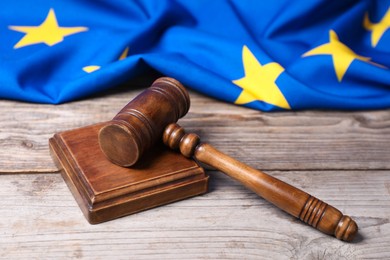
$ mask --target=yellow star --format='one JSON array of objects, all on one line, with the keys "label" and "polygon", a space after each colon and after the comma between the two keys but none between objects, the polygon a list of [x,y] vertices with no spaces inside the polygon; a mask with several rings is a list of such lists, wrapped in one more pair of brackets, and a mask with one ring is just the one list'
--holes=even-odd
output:
[{"label": "yellow star", "polygon": [[9,29],[25,33],[24,37],[14,46],[14,49],[20,48],[22,47],[40,43],[44,43],[48,45],[48,46],[52,46],[63,41],[64,37],[70,35],[88,30],[88,27],[59,27],[57,21],[53,8],[52,10],[51,8],[44,22],[38,26],[9,26]]},{"label": "yellow star", "polygon": [[337,34],[331,29],[329,33],[329,39],[330,37],[329,43],[324,44],[317,47],[309,51],[302,55],[302,57],[306,57],[316,55],[331,55],[333,60],[333,64],[339,83],[341,81],[347,70],[351,64],[355,59],[361,60],[367,62],[371,59],[369,58],[358,55],[349,48],[346,45],[339,41]]},{"label": "yellow star", "polygon": [[[90,66],[86,66],[82,68],[84,72],[91,73],[100,69],[101,67],[102,66],[94,65],[88,65]],[[124,51],[123,51],[118,59],[120,62],[120,60],[124,60],[127,56],[128,55],[129,47],[126,47]]]},{"label": "yellow star", "polygon": [[82,68],[85,72],[90,73],[94,72],[95,71],[100,69],[101,67],[97,65],[88,65],[90,66],[86,66]]},{"label": "yellow star", "polygon": [[390,6],[382,19],[377,23],[371,23],[371,22],[369,18],[368,12],[365,13],[364,22],[363,20],[363,25],[366,30],[372,31],[371,37],[371,41],[372,47],[376,47],[376,46],[386,30],[390,28]]},{"label": "yellow star", "polygon": [[233,80],[233,83],[237,85],[243,89],[240,95],[235,102],[237,104],[245,104],[253,101],[258,100],[286,109],[291,109],[289,104],[275,82],[279,76],[284,70],[282,66],[275,62],[273,62],[263,65],[259,62],[247,46],[244,45],[242,55],[243,63],[245,74],[243,78],[237,80]]},{"label": "yellow star", "polygon": [[129,48],[128,46],[122,53],[119,58],[119,60],[122,60],[126,58],[128,54]]}]

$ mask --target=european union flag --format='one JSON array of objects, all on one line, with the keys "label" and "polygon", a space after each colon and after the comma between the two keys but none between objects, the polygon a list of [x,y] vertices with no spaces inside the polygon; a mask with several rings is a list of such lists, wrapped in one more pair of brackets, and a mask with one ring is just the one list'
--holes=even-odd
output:
[{"label": "european union flag", "polygon": [[132,1],[128,0],[102,1],[73,0],[63,1],[38,0],[34,1],[19,0],[0,2],[0,38],[1,42],[0,79],[0,97],[33,102],[60,103],[87,97],[92,94],[104,91],[139,75],[150,68],[164,75],[176,78],[188,87],[218,99],[265,111],[298,109],[373,109],[390,107],[390,0],[359,0],[329,1],[283,0],[275,1],[239,0],[235,1],[213,0],[180,1],[168,0],[152,0]]}]

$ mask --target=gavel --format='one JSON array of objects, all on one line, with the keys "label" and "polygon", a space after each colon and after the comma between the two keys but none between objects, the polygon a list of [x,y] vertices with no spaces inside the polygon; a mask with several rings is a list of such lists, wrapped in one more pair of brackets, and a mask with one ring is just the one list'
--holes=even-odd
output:
[{"label": "gavel", "polygon": [[184,156],[193,158],[222,172],[240,182],[246,187],[281,209],[317,229],[327,234],[332,235],[341,240],[351,242],[357,233],[358,227],[355,221],[348,216],[344,215],[336,208],[295,187],[265,173],[252,168],[244,163],[238,161],[219,151],[209,144],[200,142],[199,136],[192,133],[186,134],[183,128],[175,123],[188,112],[190,105],[189,94],[181,83],[172,78],[164,77],[158,79],[148,88],[130,102],[104,127],[99,131],[99,145],[106,157],[115,164],[125,167],[129,167],[135,164],[144,153],[153,146],[156,141],[162,137],[163,143],[172,149],[178,149]]}]

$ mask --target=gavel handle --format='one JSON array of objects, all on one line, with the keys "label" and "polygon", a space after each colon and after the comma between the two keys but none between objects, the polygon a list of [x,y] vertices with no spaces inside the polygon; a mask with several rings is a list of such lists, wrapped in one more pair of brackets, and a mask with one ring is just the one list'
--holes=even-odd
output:
[{"label": "gavel handle", "polygon": [[332,235],[341,240],[348,241],[352,241],[358,230],[357,224],[349,216],[343,215],[340,211],[305,192],[278,179],[260,171],[254,169],[243,163],[236,160],[217,150],[209,144],[201,143],[199,137],[194,134],[185,134],[184,129],[176,124],[171,124],[165,130],[163,140],[165,144],[174,149],[180,148],[181,153],[188,157],[193,157],[199,161],[213,167],[240,182],[246,187],[273,204],[290,214],[300,219],[304,222],[327,234]]}]

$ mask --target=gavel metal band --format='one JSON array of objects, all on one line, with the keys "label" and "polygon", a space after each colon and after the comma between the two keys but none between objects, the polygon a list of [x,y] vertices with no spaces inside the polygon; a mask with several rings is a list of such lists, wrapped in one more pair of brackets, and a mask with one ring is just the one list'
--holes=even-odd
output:
[{"label": "gavel metal band", "polygon": [[189,97],[184,87],[174,79],[166,78],[159,78],[151,87],[143,92],[132,101],[105,127],[99,132],[99,144],[105,155],[115,163],[121,166],[130,166],[134,164],[145,150],[151,147],[157,139],[163,137],[163,142],[172,149],[179,149],[182,154],[187,157],[193,157],[199,161],[213,167],[240,182],[246,187],[273,204],[317,229],[327,234],[333,235],[337,238],[346,241],[352,241],[358,230],[357,224],[348,216],[343,215],[340,211],[305,192],[272,176],[268,175],[230,157],[206,143],[201,143],[198,135],[185,133],[184,129],[175,123],[181,117],[187,113],[189,106]]}]

